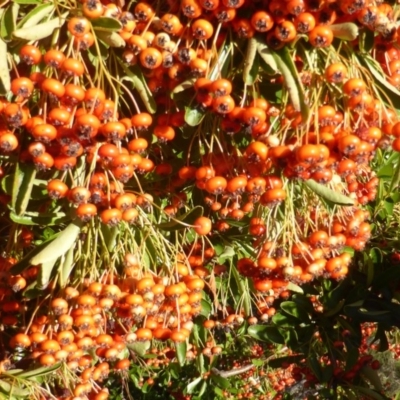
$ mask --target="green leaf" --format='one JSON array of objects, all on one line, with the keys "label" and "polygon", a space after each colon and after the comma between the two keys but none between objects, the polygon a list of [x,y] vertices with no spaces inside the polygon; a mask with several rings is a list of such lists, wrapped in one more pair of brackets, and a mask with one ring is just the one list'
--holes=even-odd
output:
[{"label": "green leaf", "polygon": [[146,341],[142,342],[136,342],[131,344],[127,344],[127,347],[132,350],[138,355],[142,357],[146,354],[147,350],[150,348],[151,344],[151,342],[149,341]]},{"label": "green leaf", "polygon": [[224,45],[222,45],[218,54],[217,60],[215,62],[209,74],[209,78],[212,80],[216,80],[218,76],[224,76],[223,71],[224,73],[225,66],[228,65],[228,64],[232,50],[231,45],[229,44],[224,43]]},{"label": "green leaf", "polygon": [[273,75],[277,74],[279,70],[278,67],[277,63],[272,52],[268,47],[263,39],[256,37],[255,39],[257,42],[257,52],[268,68],[268,70],[264,71],[271,75]]},{"label": "green leaf", "polygon": [[194,87],[193,86],[197,79],[195,78],[189,78],[176,86],[172,91],[172,94],[176,94],[186,90],[192,87]]},{"label": "green leaf", "polygon": [[[24,398],[29,398],[30,394],[31,394],[30,390],[26,389],[24,389],[13,384],[14,385],[9,384],[9,383],[2,379],[0,379],[0,387],[7,395],[12,396],[12,395]],[[10,398],[9,396],[8,399]]]},{"label": "green leaf", "polygon": [[33,26],[25,28],[18,29],[13,32],[12,35],[14,38],[26,40],[31,41],[35,41],[40,40],[49,36],[53,33],[55,29],[60,28],[64,24],[66,16],[68,15],[68,12],[61,15],[61,17],[57,17],[46,22]]},{"label": "green leaf", "polygon": [[0,38],[7,42],[11,39],[12,34],[15,29],[17,16],[18,15],[19,5],[16,3],[11,3],[0,15]]},{"label": "green leaf", "polygon": [[390,400],[390,398],[385,396],[386,395],[381,394],[374,390],[367,388],[359,386],[351,385],[348,386],[353,389],[357,394],[363,394],[369,397],[368,398],[368,399],[375,400]]},{"label": "green leaf", "polygon": [[129,68],[118,58],[117,59],[119,63],[126,75],[123,79],[127,79],[132,82],[133,86],[138,92],[146,108],[149,113],[155,113],[156,109],[156,104],[152,94],[149,89],[146,82],[141,69],[136,65]]},{"label": "green leaf", "polygon": [[186,390],[187,394],[191,394],[194,393],[195,389],[203,379],[202,377],[199,377],[195,379],[187,385]]},{"label": "green leaf", "polygon": [[296,111],[300,111],[302,116],[303,123],[307,122],[310,112],[309,108],[305,102],[304,91],[297,69],[295,65],[292,57],[286,45],[284,48],[278,51],[272,52],[273,56],[275,60],[279,70],[282,74],[284,78],[285,85],[289,93],[290,98],[293,106]]},{"label": "green leaf", "polygon": [[186,213],[180,216],[175,217],[173,221],[162,223],[157,225],[157,228],[162,230],[169,231],[174,231],[186,228],[184,224],[188,225],[192,225],[197,218],[203,215],[203,207],[199,206],[196,206]]},{"label": "green leaf", "polygon": [[298,304],[293,301],[283,301],[280,306],[283,311],[290,315],[295,317],[303,322],[309,322],[310,319],[308,313],[303,309]]},{"label": "green leaf", "polygon": [[195,108],[185,107],[185,113],[184,118],[186,123],[190,126],[195,127],[193,126],[198,126],[202,121],[205,115],[205,112],[197,108]]},{"label": "green leaf", "polygon": [[176,349],[176,353],[179,364],[179,365],[183,366],[185,363],[186,359],[187,347],[187,343],[185,342],[179,342],[181,343],[176,343],[175,347]]},{"label": "green leaf", "polygon": [[38,245],[32,250],[21,260],[10,269],[10,273],[14,275],[18,275],[31,266],[31,260],[34,256],[38,254],[44,249],[45,249],[48,244],[58,236],[58,234],[57,234],[52,237],[49,238],[44,241],[39,245]]},{"label": "green leaf", "polygon": [[220,263],[223,263],[223,259],[230,258],[234,257],[236,254],[235,249],[231,246],[225,246],[223,249],[222,253],[218,255],[219,259],[221,259]]},{"label": "green leaf", "polygon": [[54,259],[42,263],[39,272],[37,280],[37,284],[38,288],[42,290],[46,289],[50,281],[51,276],[55,265],[57,260],[58,259]]},{"label": "green leaf", "polygon": [[229,387],[230,386],[230,382],[228,379],[218,375],[213,374],[212,373],[211,378],[215,384],[217,384],[220,388],[225,389]]},{"label": "green leaf", "polygon": [[117,243],[117,239],[119,231],[119,230],[118,226],[114,226],[110,227],[108,225],[102,224],[101,229],[102,234],[106,245],[107,250],[110,252],[114,249]]},{"label": "green leaf", "polygon": [[103,31],[98,31],[96,28],[96,36],[107,45],[110,47],[118,48],[120,47],[124,47],[126,46],[126,42],[124,40],[119,34],[115,32]]},{"label": "green leaf", "polygon": [[[400,91],[387,80],[383,71],[380,65],[373,59],[369,56],[363,55],[358,56],[359,63],[367,68],[372,75],[374,79],[374,84],[378,87],[388,96],[394,107],[400,108]],[[385,97],[383,100],[387,100]]]},{"label": "green leaf", "polygon": [[60,272],[59,277],[60,281],[60,285],[63,289],[68,283],[69,278],[74,266],[74,249],[72,246],[67,252],[61,263],[60,268]]},{"label": "green leaf", "polygon": [[47,213],[31,212],[26,212],[22,215],[18,215],[12,211],[10,213],[10,218],[12,221],[21,225],[33,226],[36,225],[43,225],[50,226],[57,225],[61,223],[64,223],[70,220],[69,216],[62,212]]},{"label": "green leaf", "polygon": [[358,358],[360,357],[360,353],[357,346],[354,346],[348,339],[345,341],[347,353],[346,354],[346,371],[350,371],[357,363]]},{"label": "green leaf", "polygon": [[276,313],[272,318],[272,320],[273,324],[274,324],[281,327],[292,327],[297,324],[298,324],[298,319],[291,316],[280,313]]},{"label": "green leaf", "polygon": [[375,44],[375,33],[371,30],[367,28],[365,28],[360,30],[360,39],[359,37],[360,48],[361,52],[365,53],[369,53],[373,48]]},{"label": "green leaf", "polygon": [[93,27],[97,32],[100,31],[114,32],[118,31],[122,29],[122,23],[116,19],[115,18],[107,17],[99,17],[101,18],[92,19],[91,22]]},{"label": "green leaf", "polygon": [[318,183],[312,179],[310,179],[303,182],[306,186],[321,197],[333,203],[338,205],[347,206],[354,205],[354,201],[350,198],[323,185]]},{"label": "green leaf", "polygon": [[201,315],[206,316],[204,317],[209,317],[212,308],[210,303],[203,298],[201,301]]},{"label": "green leaf", "polygon": [[49,243],[46,247],[33,257],[30,261],[32,265],[37,265],[55,260],[65,254],[74,244],[80,232],[82,224],[81,220],[77,219],[68,225],[63,231],[59,233],[57,237]]},{"label": "green leaf", "polygon": [[285,365],[290,364],[297,363],[304,359],[306,355],[299,354],[301,355],[294,355],[281,357],[273,359],[268,361],[268,366],[272,368],[283,368]]},{"label": "green leaf", "polygon": [[46,17],[47,17],[53,12],[54,8],[54,4],[48,3],[43,4],[39,5],[29,12],[17,25],[18,28],[28,28],[34,26],[35,26],[40,22]]},{"label": "green leaf", "polygon": [[330,25],[330,27],[333,33],[334,37],[338,38],[342,40],[351,41],[355,40],[358,36],[359,32],[359,27],[355,24],[351,22],[345,22],[347,23],[343,23]]},{"label": "green leaf", "polygon": [[277,328],[271,325],[251,325],[248,329],[248,334],[255,339],[264,341],[268,341],[272,343],[283,344],[285,343],[283,337]]},{"label": "green leaf", "polygon": [[346,315],[359,321],[372,322],[392,323],[392,312],[384,310],[380,311],[370,311],[357,305],[348,305],[344,307],[344,311]]},{"label": "green leaf", "polygon": [[[297,330],[293,328],[291,328],[287,329],[286,327],[284,328],[280,328],[279,330],[284,339],[285,343],[288,347],[292,349],[297,347],[299,343],[299,339],[297,334]],[[309,339],[310,341],[311,337],[311,335]]]},{"label": "green leaf", "polygon": [[44,1],[42,0],[13,0],[15,3],[24,5],[31,4],[40,4]]},{"label": "green leaf", "polygon": [[345,303],[345,301],[346,300],[342,299],[331,309],[323,313],[324,318],[325,317],[329,317],[334,315],[338,313],[342,308]]},{"label": "green leaf", "polygon": [[25,371],[27,370],[22,370],[24,371],[15,375],[19,377],[19,378],[30,379],[28,378],[43,376],[47,375],[56,371],[60,368],[61,364],[62,363],[57,363],[53,365],[48,367],[42,367],[31,370]]},{"label": "green leaf", "polygon": [[287,290],[301,294],[305,293],[304,292],[304,290],[299,286],[291,282],[289,282],[287,286]]},{"label": "green leaf", "polygon": [[7,374],[10,375],[15,375],[19,373],[25,371],[22,369],[9,369],[11,370],[7,370]]},{"label": "green leaf", "polygon": [[391,162],[390,164],[386,164],[381,167],[377,172],[377,176],[380,178],[392,178],[393,176],[394,170],[394,166]]},{"label": "green leaf", "polygon": [[317,358],[313,355],[308,355],[307,359],[307,363],[308,363],[311,369],[318,380],[318,381],[322,381],[322,371],[321,366]]},{"label": "green leaf", "polygon": [[6,93],[10,91],[11,86],[11,82],[10,73],[8,65],[8,58],[7,45],[4,40],[0,38],[0,54],[2,55],[0,58],[0,81]]},{"label": "green leaf", "polygon": [[201,399],[203,395],[206,391],[207,387],[208,386],[206,381],[203,381],[203,382],[200,389],[198,393],[198,398]]},{"label": "green leaf", "polygon": [[380,392],[384,390],[382,383],[376,370],[372,369],[369,365],[366,365],[362,367],[360,372],[369,380],[376,390]]},{"label": "green leaf", "polygon": [[246,55],[244,61],[243,76],[243,80],[246,85],[252,85],[257,78],[258,67],[258,63],[256,62],[257,48],[257,40],[253,37],[248,40]]},{"label": "green leaf", "polygon": [[11,205],[17,215],[21,215],[24,214],[31,196],[31,194],[36,174],[36,170],[32,164],[17,163],[14,178],[13,184],[12,193]]}]

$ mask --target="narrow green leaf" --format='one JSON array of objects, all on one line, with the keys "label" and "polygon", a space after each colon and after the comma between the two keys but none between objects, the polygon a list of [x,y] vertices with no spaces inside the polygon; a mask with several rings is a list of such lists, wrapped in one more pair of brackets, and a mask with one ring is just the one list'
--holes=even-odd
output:
[{"label": "narrow green leaf", "polygon": [[360,50],[364,53],[369,53],[372,49],[374,46],[375,39],[375,35],[373,31],[367,28],[365,28],[361,31],[360,40],[359,38],[360,44]]},{"label": "narrow green leaf", "polygon": [[203,381],[203,382],[200,389],[198,393],[198,398],[201,399],[203,395],[206,391],[207,387],[207,381]]},{"label": "narrow green leaf", "polygon": [[54,5],[50,3],[47,3],[39,5],[32,10],[17,24],[17,28],[28,28],[34,26],[35,26],[39,23],[46,17],[47,17],[52,13],[54,9]]},{"label": "narrow green leaf", "polygon": [[5,176],[1,179],[1,189],[2,189],[4,193],[11,196],[12,195],[12,191],[14,178],[14,174],[10,174]]},{"label": "narrow green leaf", "polygon": [[42,263],[40,267],[38,276],[37,281],[37,287],[41,290],[42,290],[46,289],[50,281],[51,276],[55,265],[57,260],[58,259],[54,259]]},{"label": "narrow green leaf", "polygon": [[69,224],[63,231],[59,233],[57,237],[52,241],[42,250],[31,259],[30,261],[32,265],[37,265],[49,262],[58,258],[65,254],[74,244],[80,232],[82,224],[82,221],[78,219]]},{"label": "narrow green leaf", "polygon": [[48,244],[58,236],[58,234],[57,234],[52,237],[49,238],[40,244],[38,245],[32,250],[21,260],[11,268],[10,273],[14,275],[18,275],[31,266],[31,259],[38,254],[44,249],[48,246]]},{"label": "narrow green leaf", "polygon": [[[395,188],[399,185],[400,179],[400,162],[398,159],[396,167],[391,180],[390,183],[388,192],[391,193],[392,193]],[[397,153],[396,151],[395,153]]]},{"label": "narrow green leaf", "polygon": [[101,231],[108,251],[111,252],[115,247],[117,243],[117,238],[119,231],[118,226],[109,227],[108,225],[103,224],[101,227]]},{"label": "narrow green leaf", "polygon": [[195,379],[187,385],[186,390],[187,393],[190,394],[194,393],[195,389],[199,384],[202,380],[203,378],[201,377],[199,377]]},{"label": "narrow green leaf", "polygon": [[7,374],[10,375],[15,375],[24,371],[23,369],[9,369],[8,371],[7,369]]},{"label": "narrow green leaf", "polygon": [[346,371],[350,371],[357,363],[357,361],[360,356],[360,352],[358,351],[358,347],[355,346],[348,340],[345,341],[346,347]]},{"label": "narrow green leaf", "polygon": [[[248,40],[246,55],[244,62],[243,75],[243,81],[248,85],[252,85],[257,77],[257,73],[254,72],[254,65],[259,63],[255,63],[257,51],[257,40],[253,37]],[[258,70],[258,64],[256,69]]]},{"label": "narrow green leaf", "polygon": [[[390,100],[396,108],[400,108],[400,91],[387,80],[383,71],[380,65],[373,59],[368,55],[361,55],[357,57],[361,65],[365,66],[370,72],[375,80],[374,83],[376,85],[390,98]],[[383,99],[385,102],[386,100],[384,97]]]},{"label": "narrow green leaf", "polygon": [[73,270],[74,264],[74,249],[72,246],[67,252],[64,258],[61,263],[59,278],[60,280],[60,285],[61,287],[65,287],[68,283],[71,272]]},{"label": "narrow green leaf", "polygon": [[193,126],[198,126],[204,118],[205,114],[204,112],[196,108],[185,107],[185,113],[184,118],[186,123],[190,126],[195,127]]},{"label": "narrow green leaf", "polygon": [[314,355],[308,355],[307,360],[308,363],[311,369],[318,380],[319,381],[323,380],[322,379],[322,371],[320,363]]},{"label": "narrow green leaf", "polygon": [[285,85],[289,93],[290,98],[293,106],[296,111],[300,111],[302,115],[303,124],[308,120],[310,111],[308,106],[305,101],[303,85],[302,85],[297,69],[295,65],[292,57],[286,45],[284,48],[278,51],[272,52],[273,56],[275,60],[279,70],[282,74],[284,78]]},{"label": "narrow green leaf", "polygon": [[333,33],[334,37],[338,38],[342,40],[351,41],[357,39],[359,32],[359,27],[355,24],[351,22],[345,22],[347,23],[343,23],[330,25],[330,27]]},{"label": "narrow green leaf", "polygon": [[0,20],[0,38],[5,41],[9,41],[14,30],[15,30],[16,22],[19,6],[17,3],[11,3],[5,10],[1,15]]},{"label": "narrow green leaf", "polygon": [[323,313],[324,317],[329,317],[334,315],[340,311],[345,303],[345,299],[342,299],[331,309]]},{"label": "narrow green leaf", "polygon": [[354,201],[350,198],[323,185],[318,183],[312,179],[310,179],[303,182],[304,184],[321,197],[333,203],[338,205],[347,206],[354,205]]},{"label": "narrow green leaf", "polygon": [[19,378],[29,379],[29,378],[47,375],[56,371],[60,368],[61,364],[62,363],[57,363],[53,365],[48,367],[42,367],[27,371],[25,369],[23,372],[16,374]]},{"label": "narrow green leaf", "polygon": [[193,86],[197,79],[195,78],[190,78],[179,84],[172,90],[172,94],[176,94],[186,90],[192,87],[194,87]]},{"label": "narrow green leaf", "polygon": [[145,106],[149,113],[155,113],[156,109],[156,104],[152,94],[149,89],[145,80],[141,69],[137,65],[129,67],[129,68],[118,58],[119,63],[126,75],[123,79],[127,79],[132,82],[135,88],[138,92]]},{"label": "narrow green leaf", "polygon": [[12,198],[11,203],[12,207],[17,215],[21,215],[25,212],[29,202],[36,174],[36,170],[32,164],[17,163],[15,172],[13,185],[12,192]]},{"label": "narrow green leaf", "polygon": [[220,49],[218,56],[216,61],[211,69],[209,76],[210,79],[213,80],[217,79],[217,77],[221,75],[223,76],[222,72],[225,68],[225,65],[227,65],[230,58],[231,52],[231,46],[228,44],[224,44]]},{"label": "narrow green leaf", "polygon": [[363,394],[369,397],[368,398],[368,399],[375,400],[390,400],[390,398],[385,396],[386,395],[381,394],[374,390],[360,386],[350,385],[348,386],[353,389],[357,394]]},{"label": "narrow green leaf", "polygon": [[25,225],[29,226],[40,225],[52,226],[56,225],[70,221],[70,217],[63,212],[51,213],[26,212],[22,215],[18,215],[12,211],[10,213],[10,218],[12,221],[21,225]]},{"label": "narrow green leaf", "polygon": [[124,40],[118,33],[114,32],[104,31],[100,31],[96,28],[95,27],[96,36],[101,40],[107,45],[111,47],[119,48],[120,47],[125,47],[126,43]]},{"label": "narrow green leaf", "polygon": [[306,355],[292,355],[290,356],[286,356],[273,359],[268,361],[268,366],[272,368],[282,368],[284,365],[296,363],[304,359]]},{"label": "narrow green leaf", "polygon": [[3,87],[6,92],[9,92],[11,87],[11,82],[9,68],[8,63],[8,59],[7,44],[0,37],[0,55],[1,53],[0,62],[0,80]]},{"label": "narrow green leaf", "polygon": [[185,342],[179,342],[181,343],[176,343],[175,347],[176,349],[176,353],[179,364],[182,366],[185,364],[186,359],[187,347],[187,343]]},{"label": "narrow green leaf", "polygon": [[264,41],[258,37],[256,37],[257,45],[257,51],[262,60],[263,60],[268,68],[266,72],[270,74],[270,75],[274,75],[278,73],[279,69],[276,61],[273,54]]},{"label": "narrow green leaf", "polygon": [[108,17],[99,17],[101,18],[92,19],[91,21],[93,28],[97,31],[103,31],[114,32],[118,31],[122,29],[122,25],[121,22],[114,18]]},{"label": "narrow green leaf", "polygon": [[15,3],[23,5],[32,4],[40,4],[44,1],[42,0],[13,0]]},{"label": "narrow green leaf", "polygon": [[69,14],[64,12],[61,17],[57,17],[46,22],[37,25],[19,29],[15,30],[12,34],[14,38],[26,40],[30,41],[34,41],[42,39],[47,37],[51,35],[55,29],[60,28],[64,24],[66,16]]}]

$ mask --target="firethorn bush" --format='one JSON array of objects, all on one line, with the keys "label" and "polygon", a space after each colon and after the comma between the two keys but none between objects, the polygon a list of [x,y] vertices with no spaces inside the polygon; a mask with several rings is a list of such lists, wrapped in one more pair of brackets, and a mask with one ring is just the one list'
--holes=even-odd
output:
[{"label": "firethorn bush", "polygon": [[0,8],[0,398],[9,399],[280,399],[390,399],[399,398],[400,316],[400,155],[400,50],[399,5],[391,0],[178,0],[120,1],[96,0],[5,0]]}]

